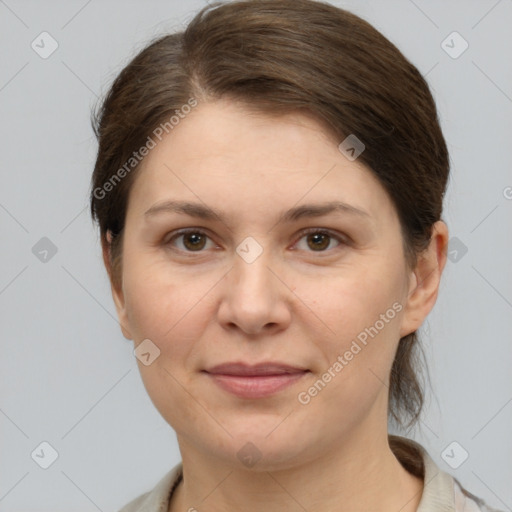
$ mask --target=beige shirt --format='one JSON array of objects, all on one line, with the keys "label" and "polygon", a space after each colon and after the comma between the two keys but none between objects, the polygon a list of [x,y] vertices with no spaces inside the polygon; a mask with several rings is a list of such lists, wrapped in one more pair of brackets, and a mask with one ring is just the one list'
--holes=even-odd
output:
[{"label": "beige shirt", "polygon": [[[405,468],[412,473],[423,478],[424,488],[417,512],[503,512],[488,506],[483,500],[467,492],[456,479],[440,469],[421,445],[414,441],[403,437],[390,435],[390,445],[395,455]],[[178,484],[182,476],[182,462],[180,462],[163,477],[152,490],[136,498],[124,506],[119,512],[167,512],[174,487]]]}]

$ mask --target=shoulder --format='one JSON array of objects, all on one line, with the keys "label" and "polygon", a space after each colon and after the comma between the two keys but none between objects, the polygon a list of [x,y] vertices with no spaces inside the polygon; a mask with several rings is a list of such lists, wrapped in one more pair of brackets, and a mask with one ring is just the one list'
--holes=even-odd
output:
[{"label": "shoulder", "polygon": [[172,489],[182,474],[182,461],[175,466],[160,479],[153,489],[137,497],[122,507],[118,512],[167,512]]},{"label": "shoulder", "polygon": [[480,498],[470,493],[452,476],[438,467],[425,448],[417,442],[407,438],[389,435],[389,440],[391,448],[397,458],[408,471],[423,479],[424,485],[422,496],[418,507],[417,512],[432,512],[436,511],[455,512],[503,512],[489,506]]},{"label": "shoulder", "polygon": [[455,509],[456,512],[501,512],[503,511],[493,508],[488,505],[480,498],[474,495],[468,491],[460,484],[458,480],[454,478],[454,487]]}]

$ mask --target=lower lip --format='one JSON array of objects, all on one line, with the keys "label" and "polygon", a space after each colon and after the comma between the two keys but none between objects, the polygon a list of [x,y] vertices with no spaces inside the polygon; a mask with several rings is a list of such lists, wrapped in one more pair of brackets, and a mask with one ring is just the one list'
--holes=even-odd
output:
[{"label": "lower lip", "polygon": [[293,373],[287,374],[259,376],[237,376],[221,374],[213,374],[207,373],[221,388],[241,398],[263,398],[274,394],[290,386],[298,381],[309,372],[303,372]]}]

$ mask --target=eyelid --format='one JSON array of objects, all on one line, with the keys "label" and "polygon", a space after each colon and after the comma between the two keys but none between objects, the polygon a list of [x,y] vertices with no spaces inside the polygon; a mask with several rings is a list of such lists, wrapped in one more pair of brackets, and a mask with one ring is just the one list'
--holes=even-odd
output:
[{"label": "eyelid", "polygon": [[[348,236],[326,228],[314,227],[309,228],[305,228],[299,232],[299,237],[296,243],[300,240],[306,235],[312,233],[316,233],[325,234],[337,240],[341,244],[347,245],[351,242]],[[328,252],[326,251],[310,251],[313,252]]]},{"label": "eyelid", "polygon": [[[293,244],[294,246],[305,236],[311,233],[318,233],[327,235],[339,242],[339,245],[331,249],[320,251],[306,251],[311,253],[326,254],[342,246],[346,246],[351,244],[351,239],[346,235],[337,232],[327,228],[315,227],[310,227],[300,230]],[[172,241],[181,236],[191,233],[197,233],[205,236],[210,240],[215,243],[209,233],[209,231],[203,228],[198,228],[190,227],[188,228],[183,228],[172,232],[172,236],[167,240],[164,237],[163,245],[170,245]],[[180,249],[176,249],[180,252],[190,255],[196,254],[199,255],[205,252],[204,250],[196,251],[184,251]]]},{"label": "eyelid", "polygon": [[[172,241],[178,238],[183,235],[186,235],[191,233],[195,233],[200,234],[206,237],[211,241],[215,243],[209,233],[209,231],[202,228],[196,228],[192,227],[190,228],[185,228],[179,229],[170,233],[172,235],[167,240],[167,235],[163,240],[162,244],[165,246],[170,245]],[[200,254],[204,252],[203,250],[199,251],[183,251],[178,249],[179,252],[184,252],[189,254],[193,254],[195,253]]]}]

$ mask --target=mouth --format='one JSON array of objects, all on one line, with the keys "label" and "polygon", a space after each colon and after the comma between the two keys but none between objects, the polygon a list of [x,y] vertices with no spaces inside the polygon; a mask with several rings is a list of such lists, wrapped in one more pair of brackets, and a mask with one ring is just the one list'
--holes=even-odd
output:
[{"label": "mouth", "polygon": [[243,398],[251,399],[268,397],[279,392],[303,379],[306,374],[311,372],[307,369],[282,363],[268,362],[252,365],[237,362],[235,363],[225,363],[203,371],[222,389],[238,397]]}]

